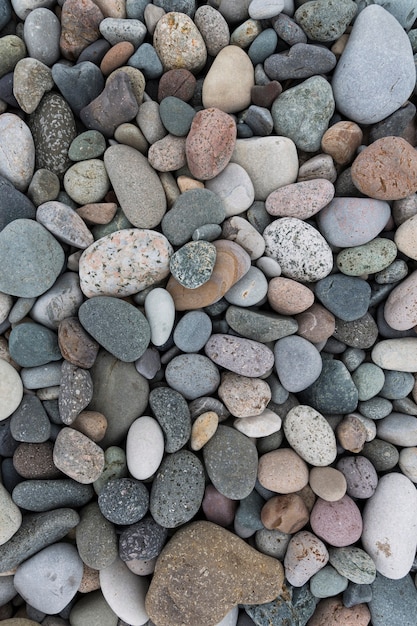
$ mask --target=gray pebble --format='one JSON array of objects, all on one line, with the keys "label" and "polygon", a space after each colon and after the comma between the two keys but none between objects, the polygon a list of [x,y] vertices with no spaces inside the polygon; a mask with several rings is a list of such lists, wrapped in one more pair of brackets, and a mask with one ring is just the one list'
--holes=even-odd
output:
[{"label": "gray pebble", "polygon": [[358,405],[358,411],[365,417],[375,420],[381,419],[385,417],[391,413],[393,406],[391,402],[387,399],[379,396],[376,396],[368,400],[359,402]]},{"label": "gray pebble", "polygon": [[20,372],[23,384],[26,389],[38,389],[46,387],[51,387],[60,385],[61,381],[61,362],[55,362],[40,366],[28,368],[23,368]]},{"label": "gray pebble", "polygon": [[119,540],[119,555],[122,560],[126,562],[134,559],[147,560],[155,558],[159,555],[166,540],[168,533],[167,528],[158,524],[151,516],[147,516],[138,522],[130,526],[121,533]]},{"label": "gray pebble", "polygon": [[39,366],[62,359],[62,356],[58,346],[58,341],[56,333],[49,329],[37,323],[26,323],[24,322],[14,327],[11,332],[9,338],[9,349],[11,357],[22,367],[34,367]]},{"label": "gray pebble", "polygon": [[59,392],[59,410],[61,419],[64,424],[69,425],[73,423],[81,411],[87,407],[91,401],[93,396],[93,385],[90,372],[88,370],[77,367],[71,363],[64,360],[62,364],[60,385]]},{"label": "gray pebble", "polygon": [[188,400],[192,400],[201,396],[207,395],[215,392],[220,384],[220,375],[217,367],[209,358],[203,355],[192,353],[194,354],[185,354],[174,357],[169,363],[166,369],[165,374],[167,383],[174,389],[179,392]]},{"label": "gray pebble", "polygon": [[335,596],[344,591],[348,585],[348,581],[346,577],[340,575],[331,565],[327,565],[312,576],[309,582],[310,590],[315,598],[327,598]]},{"label": "gray pebble", "polygon": [[309,387],[300,393],[300,397],[303,403],[311,406],[321,413],[337,414],[341,413],[345,414],[356,410],[358,399],[358,392],[347,369],[341,361],[335,360],[324,360],[321,374],[315,382]]},{"label": "gray pebble", "polygon": [[147,80],[151,80],[158,79],[163,73],[163,67],[155,49],[151,44],[146,42],[141,44],[128,61],[128,65],[136,68],[141,71]]},{"label": "gray pebble", "polygon": [[283,81],[290,79],[300,79],[307,78],[321,74],[327,74],[336,66],[336,57],[331,51],[324,47],[305,43],[295,43],[288,51],[276,54],[272,54],[265,60],[264,67],[266,73],[271,80]]},{"label": "gray pebble", "polygon": [[198,310],[186,312],[178,322],[175,328],[173,336],[174,343],[181,351],[186,353],[191,352],[199,352],[204,346],[210,337],[212,330],[212,323],[210,317],[204,311]]},{"label": "gray pebble", "polygon": [[343,593],[343,605],[348,608],[354,607],[359,604],[371,602],[372,598],[372,587],[368,584],[358,584],[350,582],[347,588]]},{"label": "gray pebble", "polygon": [[123,525],[127,525],[137,522],[144,517],[148,510],[149,504],[149,494],[147,488],[142,482],[132,478],[117,478],[107,481],[101,490],[98,497],[98,504],[101,512],[105,518],[114,524]]},{"label": "gray pebble", "polygon": [[36,59],[48,66],[52,66],[58,59],[60,55],[60,41],[61,27],[60,22],[55,13],[48,8],[39,7],[35,4],[34,8],[30,12],[25,21],[23,33],[28,52],[28,56]]},{"label": "gray pebble", "polygon": [[10,425],[11,434],[16,441],[30,443],[42,443],[49,439],[51,431],[51,425],[47,414],[41,402],[37,396],[28,395],[24,395],[20,405],[12,415]]},{"label": "gray pebble", "polygon": [[226,312],[226,320],[232,329],[244,337],[264,343],[277,340],[283,337],[296,333],[298,328],[297,322],[292,317],[261,311],[257,311],[235,306],[229,306]]},{"label": "gray pebble", "polygon": [[94,495],[94,491],[90,485],[82,484],[70,479],[64,479],[36,480],[29,480],[20,482],[14,489],[12,493],[13,501],[21,508],[30,511],[38,512],[49,511],[53,509],[68,507],[76,508],[83,506],[89,502]]},{"label": "gray pebble", "polygon": [[[75,538],[78,551],[81,558],[86,565],[91,568],[97,570],[103,569],[112,563],[117,556],[118,552],[116,531],[113,524],[103,516],[97,502],[92,502],[82,509],[80,513],[80,522],[76,528]],[[92,488],[89,485],[84,486]]]},{"label": "gray pebble", "polygon": [[385,370],[385,381],[380,393],[381,397],[392,400],[404,398],[412,391],[415,383],[412,373],[392,370]]},{"label": "gray pebble", "polygon": [[414,626],[416,612],[417,610],[417,589],[409,573],[403,578],[395,580],[389,579],[378,573],[375,579],[371,586],[372,594],[372,598],[369,602],[369,607],[373,626],[385,626],[390,623],[390,626]]},{"label": "gray pebble", "polygon": [[366,443],[360,453],[371,462],[377,472],[383,472],[391,470],[397,465],[399,458],[399,453],[396,447],[392,444],[376,438],[371,441]]},{"label": "gray pebble", "polygon": [[[104,78],[98,66],[94,63],[90,61],[83,61],[71,66],[69,66],[61,62],[54,64],[52,68],[52,76],[55,83],[74,113],[78,116],[83,108],[89,104],[100,95],[104,87]],[[69,153],[69,158],[73,160]]]},{"label": "gray pebble", "polygon": [[216,260],[217,252],[215,247],[211,242],[200,240],[186,243],[173,254],[170,259],[170,269],[172,274],[183,287],[190,289],[195,289],[207,282],[210,278],[212,274]]},{"label": "gray pebble", "polygon": [[163,430],[165,437],[165,452],[172,453],[179,451],[185,445],[189,438],[191,433],[191,422],[189,409],[186,400],[179,392],[167,387],[159,387],[152,390],[149,396],[149,404],[154,415]]}]

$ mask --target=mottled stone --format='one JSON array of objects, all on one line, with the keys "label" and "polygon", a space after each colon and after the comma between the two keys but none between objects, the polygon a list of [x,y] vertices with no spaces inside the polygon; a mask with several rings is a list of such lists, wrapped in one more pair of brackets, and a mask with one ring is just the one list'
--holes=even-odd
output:
[{"label": "mottled stone", "polygon": [[308,78],[314,75],[327,74],[336,66],[336,58],[333,52],[324,47],[312,45],[305,42],[297,42],[287,51],[276,54],[272,54],[265,60],[264,67],[266,73],[272,80],[283,81],[289,79],[299,79]]},{"label": "mottled stone", "polygon": [[95,361],[99,348],[98,344],[84,329],[76,317],[68,317],[61,321],[58,327],[58,342],[60,351],[65,360],[80,368],[87,369],[91,368]]},{"label": "mottled stone", "polygon": [[363,134],[361,128],[356,123],[349,121],[340,121],[332,125],[324,134],[321,141],[321,149],[327,154],[331,155],[335,162],[342,165],[346,165],[352,161],[358,148],[362,144]]},{"label": "mottled stone", "polygon": [[161,17],[156,26],[153,38],[153,43],[159,57],[164,67],[164,71],[184,68],[196,74],[202,69],[206,61],[207,55],[206,47],[203,39],[200,33],[190,17],[181,12],[176,11],[172,11]]},{"label": "mottled stone", "polygon": [[152,390],[149,397],[149,403],[153,413],[164,433],[165,445],[164,447],[166,452],[173,453],[181,449],[189,439],[191,428],[190,414],[187,403],[184,397],[177,391],[168,387],[161,387]]},{"label": "mottled stone", "polygon": [[299,405],[291,409],[287,414],[283,422],[284,432],[288,442],[298,455],[313,466],[326,466],[331,464],[335,460],[337,451],[335,436],[331,427],[325,418],[311,407],[303,405]]},{"label": "mottled stone", "polygon": [[336,264],[339,270],[343,273],[350,276],[362,276],[365,274],[373,274],[381,271],[387,267],[395,260],[398,250],[394,242],[389,239],[377,237],[364,245],[356,246],[342,250],[336,257]]},{"label": "mottled stone", "polygon": [[305,220],[313,216],[330,203],[334,196],[334,186],[330,181],[321,178],[311,180],[283,186],[271,193],[267,198],[265,203],[265,207],[268,213],[275,217],[293,217]]},{"label": "mottled stone", "polygon": [[361,514],[359,509],[355,503],[348,495],[344,495],[340,500],[333,502],[329,502],[319,498],[316,501],[310,516],[310,522],[313,532],[324,541],[332,546],[339,547],[349,546],[357,542],[361,536],[363,527]]},{"label": "mottled stone", "polygon": [[170,269],[172,274],[181,285],[187,288],[194,289],[207,282],[212,274],[217,254],[215,246],[209,242],[203,241],[196,241],[187,243],[172,255],[170,262]]},{"label": "mottled stone", "polygon": [[273,365],[274,359],[272,351],[262,344],[248,339],[219,334],[214,334],[207,343],[205,347],[205,352],[216,364],[243,376],[258,377],[267,373]]},{"label": "mottled stone", "polygon": [[100,34],[98,27],[104,16],[99,7],[90,0],[72,0],[66,4],[61,16],[61,30],[60,46],[63,56],[71,60],[77,60],[81,52],[86,49],[88,45],[94,42],[99,38]]},{"label": "mottled stone", "polygon": [[321,413],[330,414],[346,413],[356,410],[358,399],[358,392],[345,365],[341,361],[333,360],[324,360],[322,371],[318,379],[308,388],[300,393],[301,398],[304,403],[311,406]]},{"label": "mottled stone", "polygon": [[358,626],[368,626],[370,618],[370,613],[366,604],[362,604],[349,608],[344,606],[339,596],[335,598],[327,598],[320,601],[313,616],[310,621],[310,626],[336,626],[354,623]]},{"label": "mottled stone", "polygon": [[285,575],[289,583],[295,587],[302,587],[309,579],[326,565],[329,558],[328,551],[324,543],[311,532],[301,530],[292,537],[288,545],[284,561]]},{"label": "mottled stone", "polygon": [[12,183],[17,190],[22,191],[26,191],[34,171],[35,161],[35,144],[28,125],[15,114],[5,112],[0,117],[0,136],[2,147],[2,153],[0,157],[0,175]]},{"label": "mottled stone", "polygon": [[63,423],[68,425],[72,423],[81,411],[89,405],[93,395],[93,389],[90,371],[79,368],[64,360],[61,370],[61,380],[59,392],[59,412]]},{"label": "mottled stone", "polygon": [[228,23],[220,12],[210,5],[203,5],[198,8],[194,16],[194,21],[205,42],[208,54],[215,58],[221,50],[229,44],[230,35]]},{"label": "mottled stone", "polygon": [[329,560],[332,565],[340,574],[356,584],[370,584],[375,580],[376,572],[375,564],[369,554],[360,548],[353,546],[348,547],[330,548],[329,553]]},{"label": "mottled stone", "polygon": [[271,399],[271,390],[267,382],[257,378],[250,378],[229,372],[222,374],[221,384],[218,389],[218,394],[232,415],[239,418],[251,417],[259,415],[266,409],[267,405]]},{"label": "mottled stone", "polygon": [[62,472],[77,481],[83,484],[88,484],[93,482],[98,478],[102,471],[104,466],[104,454],[102,449],[86,436],[71,428],[66,427],[60,431],[55,442],[54,451],[54,463]]}]

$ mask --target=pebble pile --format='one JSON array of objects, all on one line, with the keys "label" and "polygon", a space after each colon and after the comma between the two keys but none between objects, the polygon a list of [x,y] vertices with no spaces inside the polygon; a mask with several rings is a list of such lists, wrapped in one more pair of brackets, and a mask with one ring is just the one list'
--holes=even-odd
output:
[{"label": "pebble pile", "polygon": [[7,626],[279,626],[415,626],[417,611],[417,190],[416,114],[417,0],[0,0],[0,620]]}]

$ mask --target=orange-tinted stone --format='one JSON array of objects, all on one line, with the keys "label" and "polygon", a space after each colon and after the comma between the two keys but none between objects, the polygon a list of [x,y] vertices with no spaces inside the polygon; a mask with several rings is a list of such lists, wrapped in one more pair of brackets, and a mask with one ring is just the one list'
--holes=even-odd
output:
[{"label": "orange-tinted stone", "polygon": [[355,123],[351,121],[340,121],[329,128],[323,135],[321,143],[321,147],[324,153],[331,155],[335,162],[339,164],[347,164],[351,162],[355,155],[356,151],[362,143],[363,135],[361,128]]},{"label": "orange-tinted stone", "polygon": [[108,52],[104,56],[100,65],[100,69],[104,76],[108,76],[114,70],[124,65],[133,54],[135,50],[133,44],[127,41],[123,41],[112,46]]}]

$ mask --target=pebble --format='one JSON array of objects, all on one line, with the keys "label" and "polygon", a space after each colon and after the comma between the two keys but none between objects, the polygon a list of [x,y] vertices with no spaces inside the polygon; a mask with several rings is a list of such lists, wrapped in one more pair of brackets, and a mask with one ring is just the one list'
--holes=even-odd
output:
[{"label": "pebble", "polygon": [[353,546],[347,547],[329,548],[329,560],[332,566],[337,570],[339,574],[356,584],[366,585],[370,584],[375,580],[376,574],[375,564],[369,555],[363,549]]},{"label": "pebble", "polygon": [[147,622],[149,616],[145,608],[145,597],[147,590],[147,584],[144,578],[131,572],[123,561],[118,556],[111,564],[101,570],[99,574],[101,591],[107,604],[113,611],[119,619],[133,626],[141,626]]},{"label": "pebble", "polygon": [[399,466],[403,474],[415,484],[417,477],[417,464],[417,447],[407,447],[400,450],[399,462]]},{"label": "pebble", "polygon": [[294,17],[297,22],[303,29],[307,36],[314,41],[326,42],[336,40],[345,32],[346,28],[355,16],[357,8],[352,0],[342,0],[342,2],[337,2],[334,0],[315,0],[314,5],[305,7],[301,6],[295,12]]},{"label": "pebble", "polygon": [[206,63],[207,55],[206,47],[202,36],[190,17],[184,13],[176,11],[172,11],[161,17],[156,26],[153,37],[153,44],[158,55],[163,65],[165,71],[184,68],[196,74],[198,74]]},{"label": "pebble", "polygon": [[104,415],[96,411],[82,411],[72,423],[71,427],[79,431],[97,443],[102,440],[107,429],[107,421]]},{"label": "pebble", "polygon": [[315,294],[326,308],[337,317],[345,321],[352,321],[361,317],[367,312],[370,303],[371,293],[371,287],[366,281],[358,277],[353,277],[335,273],[328,276],[317,282],[315,289]]},{"label": "pebble", "polygon": [[56,333],[39,324],[33,323],[21,323],[12,329],[9,338],[9,347],[10,355],[14,361],[23,367],[33,367],[43,365],[52,361],[60,360],[62,357],[58,344]]},{"label": "pebble", "polygon": [[83,570],[82,562],[75,547],[66,543],[59,542],[45,548],[18,566],[14,579],[14,584],[18,592],[32,607],[46,614],[57,614],[73,599],[76,594],[82,578]]},{"label": "pebble", "polygon": [[270,530],[275,529],[285,533],[291,534],[295,533],[305,526],[308,522],[309,516],[308,510],[301,497],[296,494],[289,494],[285,495],[274,496],[267,501],[262,508],[261,513],[261,520],[264,527]]},{"label": "pebble", "polygon": [[93,388],[91,376],[88,370],[78,368],[70,363],[63,361],[61,369],[61,376],[58,401],[59,411],[60,417],[63,423],[69,425],[75,420],[81,411],[87,407],[93,396]]},{"label": "pebble", "polygon": [[17,63],[13,74],[13,93],[19,105],[25,113],[32,114],[39,104],[44,94],[52,89],[54,81],[52,77],[50,68],[39,60],[32,58],[24,58]]},{"label": "pebble", "polygon": [[374,363],[380,367],[387,370],[393,370],[405,372],[413,372],[417,371],[417,345],[413,337],[411,337],[396,339],[389,339],[383,340],[376,344],[372,351],[371,356]]},{"label": "pebble", "polygon": [[[130,474],[135,478],[139,480],[145,480],[154,475],[162,460],[164,448],[164,439],[163,432],[157,421],[153,417],[144,415],[136,419],[131,425],[128,432],[126,446],[126,456],[127,464]],[[152,440],[152,446],[148,444]]]},{"label": "pebble", "polygon": [[300,405],[291,409],[287,414],[283,422],[284,433],[293,450],[295,450],[299,456],[309,463],[315,466],[326,466],[331,464],[336,458],[336,440],[332,429],[326,419],[319,413],[309,406]]},{"label": "pebble", "polygon": [[69,148],[68,155],[71,160],[75,162],[98,158],[104,154],[106,147],[105,137],[99,131],[93,130],[89,131],[86,131],[77,136],[72,142]]},{"label": "pebble", "polygon": [[362,276],[368,274],[378,273],[390,265],[395,259],[398,251],[395,243],[388,239],[376,237],[376,238],[363,245],[346,248],[339,253],[336,258],[336,264],[338,269],[343,273],[350,276]]},{"label": "pebble", "polygon": [[167,276],[169,272],[169,261],[173,251],[171,245],[164,235],[155,231],[144,228],[130,228],[119,230],[104,236],[87,248],[81,257],[79,265],[80,286],[84,294],[88,297],[101,295],[122,297],[136,293],[158,282]]},{"label": "pebble", "polygon": [[[60,45],[61,51],[64,57],[70,60],[76,61],[82,51],[86,49],[90,43],[97,41],[99,34],[98,26],[104,17],[100,9],[90,0],[71,0],[62,13],[61,18],[61,30]],[[80,14],[82,18],[80,21]]]},{"label": "pebble", "polygon": [[314,301],[314,294],[308,287],[290,278],[276,277],[270,280],[267,294],[269,303],[272,309],[283,315],[295,315],[303,312],[310,308]]},{"label": "pebble", "polygon": [[340,624],[347,624],[354,623],[360,626],[366,626],[369,624],[370,614],[368,607],[364,604],[348,608],[343,605],[342,600],[340,598],[327,598],[320,601],[316,608],[315,614],[310,621],[310,626],[320,626],[324,624],[331,626],[337,626]]},{"label": "pebble", "polygon": [[300,588],[296,588],[286,582],[285,587],[285,594],[278,596],[271,602],[255,606],[245,605],[245,612],[243,615],[249,620],[239,618],[238,626],[251,626],[255,623],[263,626],[276,617],[281,620],[290,619],[294,618],[300,620],[300,624],[305,623],[312,615],[316,606],[316,600],[310,591],[308,585],[304,585]]},{"label": "pebble", "polygon": [[[88,105],[100,95],[104,87],[104,78],[98,67],[91,61],[82,61],[73,66],[69,66],[62,63],[55,63],[52,67],[52,78],[55,83],[75,114],[79,116],[82,109]],[[73,143],[69,147],[68,157],[72,160],[83,160],[81,159],[72,159],[71,150]],[[102,152],[98,155],[93,154],[90,158],[101,155]],[[72,142],[77,142],[77,136]],[[92,131],[86,131],[87,133]]]},{"label": "pebble", "polygon": [[299,79],[308,78],[320,74],[327,74],[336,66],[336,57],[331,51],[324,47],[307,44],[305,41],[294,43],[288,51],[275,54],[271,53],[265,61],[264,66],[265,72],[272,80],[283,81],[290,79]]},{"label": "pebble", "polygon": [[34,480],[22,481],[13,489],[12,498],[16,505],[25,510],[39,512],[53,509],[66,507],[75,508],[83,506],[90,501],[94,493],[92,487],[78,483],[70,479],[41,480]]},{"label": "pebble", "polygon": [[123,529],[120,536],[119,547],[120,558],[129,565],[132,560],[150,560],[154,559],[159,555],[166,540],[168,532],[166,528],[158,524],[150,515],[146,515],[142,520]]},{"label": "pebble", "polygon": [[156,170],[162,172],[170,172],[181,168],[186,165],[185,144],[186,141],[184,137],[179,137],[169,134],[160,140],[154,143],[149,149],[148,156],[149,164]]},{"label": "pebble", "polygon": [[335,162],[341,165],[346,165],[352,162],[357,151],[362,143],[363,137],[363,132],[359,125],[350,121],[340,121],[332,125],[323,135],[321,142],[321,149],[327,154],[331,155]]},{"label": "pebble", "polygon": [[272,368],[274,361],[274,356],[271,350],[262,344],[249,339],[220,334],[213,334],[205,346],[205,351],[208,357],[216,364],[242,376],[255,377],[260,377],[266,374]]},{"label": "pebble", "polygon": [[246,307],[256,305],[262,302],[267,294],[268,288],[268,283],[262,271],[256,267],[251,266],[246,274],[225,293],[225,300],[231,304]]},{"label": "pebble", "polygon": [[74,366],[85,369],[91,368],[95,361],[99,348],[98,344],[91,336],[87,334],[77,317],[67,317],[59,323],[58,330],[58,343],[60,351],[65,360],[70,362]]},{"label": "pebble", "polygon": [[117,446],[111,446],[106,449],[104,455],[104,467],[102,472],[98,479],[93,484],[94,489],[97,494],[99,494],[101,490],[108,480],[115,478],[122,478],[127,476],[127,470],[126,455],[123,449]]},{"label": "pebble", "polygon": [[186,353],[199,352],[210,338],[212,331],[212,323],[210,317],[203,311],[197,310],[186,313],[178,322],[175,328],[173,336],[173,340],[175,344],[181,351]]},{"label": "pebble", "polygon": [[[232,241],[235,241],[248,252],[252,260],[258,259],[263,255],[265,248],[265,242],[262,236],[251,223],[239,216],[234,216],[229,218],[223,223],[222,236]],[[229,164],[229,168],[234,164]]]},{"label": "pebble", "polygon": [[102,594],[96,586],[95,590],[89,590],[87,596],[81,598],[71,610],[70,615],[70,619],[74,626],[80,626],[87,621],[93,626],[99,626],[99,624],[117,624],[117,617],[107,603]]},{"label": "pebble", "polygon": [[333,502],[329,502],[319,498],[316,501],[310,516],[310,524],[313,531],[316,535],[332,546],[341,547],[352,545],[361,537],[363,525],[360,511],[356,504],[348,495],[344,495],[340,500]]},{"label": "pebble", "polygon": [[295,587],[301,587],[315,574],[319,571],[327,564],[329,557],[328,551],[324,543],[312,533],[308,531],[301,530],[290,539],[284,559],[285,576],[289,583]]},{"label": "pebble", "polygon": [[2,153],[0,159],[0,174],[12,183],[16,189],[23,192],[27,189],[34,171],[35,161],[35,145],[29,128],[23,120],[13,113],[3,113],[0,117],[0,137],[2,145]]},{"label": "pebble", "polygon": [[[415,550],[415,524],[417,501],[414,485],[407,477],[395,471],[380,478],[374,495],[366,503],[363,514],[363,528],[362,541],[364,548],[374,561],[377,571],[384,576],[396,580],[403,578],[410,571]],[[389,516],[384,512],[390,511]]]},{"label": "pebble", "polygon": [[283,494],[290,493],[294,493],[304,488],[308,482],[308,469],[306,464],[302,458],[293,450],[289,448],[283,448],[268,452],[260,457],[258,469],[258,479],[261,485],[271,491]]},{"label": "pebble", "polygon": [[252,182],[247,172],[238,163],[228,163],[224,169],[217,175],[206,182],[206,188],[215,193],[222,201],[226,211],[226,217],[228,217],[241,214],[251,206],[254,200],[255,192]]},{"label": "pebble", "polygon": [[416,588],[410,575],[394,580],[385,576],[378,572],[375,581],[371,584],[372,598],[369,602],[369,606],[372,622],[376,626],[384,626],[387,617],[393,626],[412,626],[414,612],[417,606],[417,599]]},{"label": "pebble", "polygon": [[206,486],[204,497],[202,503],[202,508],[207,520],[212,522],[220,526],[225,527],[230,526],[233,522],[236,510],[238,505],[237,501],[226,497],[217,490],[211,483]]},{"label": "pebble", "polygon": [[6,360],[0,359],[0,378],[1,382],[0,387],[0,397],[1,401],[0,416],[0,420],[3,420],[9,417],[18,407],[23,397],[23,385],[22,380],[17,371]]},{"label": "pebble", "polygon": [[181,449],[189,438],[191,429],[190,413],[185,399],[182,394],[168,387],[161,387],[151,391],[149,398],[150,407],[160,426],[164,434],[165,444],[165,451],[171,453],[176,452]]},{"label": "pebble", "polygon": [[337,469],[342,472],[346,480],[347,488],[347,494],[353,498],[366,499],[371,497],[374,493],[378,483],[378,477],[374,466],[370,460],[362,455],[356,456],[348,456],[341,459],[337,464]]},{"label": "pebble", "polygon": [[[398,109],[409,97],[415,85],[415,71],[410,43],[406,34],[396,19],[380,6],[368,6],[360,12],[355,21],[347,43],[333,75],[332,84],[336,105],[339,111],[349,119],[359,124],[372,124],[380,121]],[[385,40],[381,35],[382,31],[397,42],[395,55],[386,49]],[[400,66],[402,69],[397,81],[392,82],[392,76],[397,74],[395,68]],[[358,86],[357,90],[350,89],[353,82]]]},{"label": "pebble", "polygon": [[190,441],[191,448],[194,452],[200,450],[211,438],[217,430],[219,419],[217,415],[214,411],[209,411],[198,416],[192,425]]},{"label": "pebble", "polygon": [[0,545],[6,544],[20,528],[22,521],[22,515],[18,506],[13,500],[7,489],[2,484],[0,487],[1,517]]},{"label": "pebble", "polygon": [[331,467],[316,466],[311,469],[309,476],[309,482],[310,486],[316,495],[322,499],[330,502],[339,500],[345,495],[347,488],[347,482],[343,472]]},{"label": "pebble", "polygon": [[349,583],[347,588],[344,592],[342,598],[344,606],[350,608],[361,604],[370,602],[372,598],[372,590],[370,585],[364,585],[353,583]]},{"label": "pebble", "polygon": [[218,389],[219,396],[233,416],[240,418],[253,417],[262,414],[271,399],[271,390],[268,383],[258,378],[251,378],[230,372],[225,372],[221,378],[221,383]]},{"label": "pebble", "polygon": [[173,254],[170,260],[170,267],[171,273],[178,282],[184,287],[190,289],[198,288],[209,280],[212,274],[216,259],[217,253],[215,246],[212,243],[204,241],[193,241],[187,243]]},{"label": "pebble", "polygon": [[18,62],[20,60],[25,57],[26,47],[22,39],[16,35],[8,34],[2,40],[0,47],[1,56],[4,63],[1,72],[2,76],[12,71]]},{"label": "pebble", "polygon": [[134,524],[144,517],[148,511],[149,505],[149,494],[145,485],[141,482],[132,478],[113,478],[106,482],[98,495],[98,506],[102,515],[113,524],[122,525]]},{"label": "pebble", "polygon": [[265,207],[268,213],[275,217],[291,217],[306,220],[313,216],[330,203],[334,196],[334,187],[331,182],[326,179],[316,179],[283,186],[273,192],[266,198]]},{"label": "pebble", "polygon": [[284,388],[293,393],[300,391],[308,387],[317,379],[321,372],[322,366],[322,361],[318,350],[307,340],[301,337],[293,335],[277,340],[274,348],[275,362],[275,367],[280,381]]},{"label": "pebble", "polygon": [[10,423],[10,431],[14,439],[19,442],[36,443],[42,443],[49,439],[51,432],[51,425],[48,416],[39,399],[35,396],[24,395],[20,405],[12,415]]},{"label": "pebble", "polygon": [[58,469],[71,478],[83,484],[89,484],[93,482],[98,478],[102,471],[104,466],[104,454],[102,449],[90,439],[81,433],[71,428],[65,427],[59,433],[56,439],[53,453],[54,463]]},{"label": "pebble", "polygon": [[212,484],[222,495],[233,500],[240,500],[248,496],[252,491],[255,485],[258,468],[258,456],[255,444],[247,436],[231,427],[220,424],[212,437],[203,448],[203,455],[205,467]]},{"label": "pebble", "polygon": [[275,341],[297,332],[297,322],[291,317],[272,313],[257,311],[237,306],[232,305],[227,308],[225,316],[227,322],[232,329],[241,335],[249,339],[263,343],[267,343],[271,341]]},{"label": "pebble", "polygon": [[378,437],[384,440],[399,446],[413,446],[417,444],[416,429],[417,421],[415,417],[401,413],[393,412],[390,415],[378,421],[377,430]]},{"label": "pebble", "polygon": [[327,598],[335,596],[345,591],[348,585],[348,580],[337,572],[331,565],[327,565],[310,578],[310,589],[313,595],[317,598]]},{"label": "pebble", "polygon": [[414,300],[413,296],[415,288],[415,283],[417,276],[416,272],[413,272],[395,287],[389,295],[386,301],[384,309],[384,318],[391,328],[398,330],[408,330],[416,325],[415,321]]}]

